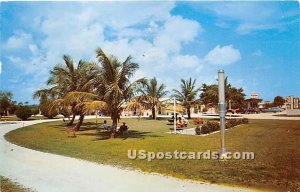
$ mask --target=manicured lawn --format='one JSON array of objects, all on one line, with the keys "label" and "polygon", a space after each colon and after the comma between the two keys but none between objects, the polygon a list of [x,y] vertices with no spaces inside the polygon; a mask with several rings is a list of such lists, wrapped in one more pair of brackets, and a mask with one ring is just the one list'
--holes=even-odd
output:
[{"label": "manicured lawn", "polygon": [[78,133],[76,138],[68,138],[65,129],[65,125],[62,121],[34,125],[13,131],[7,134],[6,138],[13,143],[42,151],[53,153],[84,159],[91,161],[123,167],[138,169],[149,172],[156,172],[181,178],[185,178],[222,184],[237,185],[246,187],[265,188],[273,190],[286,191],[296,191],[300,186],[300,166],[299,162],[300,154],[300,121],[278,120],[250,120],[249,124],[240,126],[230,130],[226,131],[227,143],[227,150],[232,152],[239,151],[251,151],[255,152],[255,160],[230,160],[226,161],[210,160],[154,160],[150,162],[143,160],[131,160],[127,158],[127,153],[128,149],[142,149],[155,152],[194,151],[219,150],[220,146],[219,134],[214,134],[209,136],[203,137],[188,135],[183,135],[165,134],[172,125],[167,125],[165,120],[125,119],[130,128],[130,136],[126,138],[119,137],[113,140],[107,139],[109,134],[105,133],[96,134],[94,120],[87,120],[83,127],[85,130]]},{"label": "manicured lawn", "polygon": [[0,189],[1,189],[0,191],[7,192],[29,192],[32,190],[25,188],[19,184],[8,179],[2,176],[0,176]]}]

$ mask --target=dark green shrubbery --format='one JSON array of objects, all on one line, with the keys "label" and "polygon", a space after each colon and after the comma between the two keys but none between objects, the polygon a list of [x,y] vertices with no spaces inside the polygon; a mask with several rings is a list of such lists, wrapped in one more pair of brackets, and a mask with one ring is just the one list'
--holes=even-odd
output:
[{"label": "dark green shrubbery", "polygon": [[197,126],[195,129],[196,135],[200,135],[201,133],[201,126]]},{"label": "dark green shrubbery", "polygon": [[206,134],[219,130],[219,122],[215,121],[208,121],[202,125],[201,130],[201,134]]},{"label": "dark green shrubbery", "polygon": [[15,115],[22,120],[26,120],[30,117],[31,117],[33,113],[31,109],[31,107],[27,106],[19,106],[17,110],[15,111]]},{"label": "dark green shrubbery", "polygon": [[[195,128],[196,135],[212,133],[213,132],[220,130],[220,126],[218,121],[208,121],[204,123],[201,128],[199,127]],[[230,119],[226,120],[226,129],[228,129],[236,126],[242,124],[248,124],[248,119],[246,118],[242,118],[244,119]]]}]

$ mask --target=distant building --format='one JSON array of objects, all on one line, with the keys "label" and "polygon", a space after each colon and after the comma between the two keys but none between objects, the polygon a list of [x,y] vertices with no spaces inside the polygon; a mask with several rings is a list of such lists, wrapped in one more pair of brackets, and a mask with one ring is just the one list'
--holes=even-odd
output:
[{"label": "distant building", "polygon": [[258,108],[261,109],[266,108],[266,106],[267,104],[271,104],[273,102],[269,101],[263,101],[258,103]]},{"label": "distant building", "polygon": [[250,98],[253,99],[259,99],[259,94],[257,93],[252,93],[251,95],[250,93]]},{"label": "distant building", "polygon": [[294,115],[299,115],[300,113],[300,99],[293,96],[287,96],[285,102],[286,100],[285,104],[286,110],[287,115],[291,116]]},{"label": "distant building", "polygon": [[257,93],[252,93],[251,95],[250,93],[250,97],[249,99],[245,99],[246,107],[248,109],[255,108],[255,109],[259,108],[259,103],[263,102],[261,101],[263,100],[259,98],[259,94]]}]

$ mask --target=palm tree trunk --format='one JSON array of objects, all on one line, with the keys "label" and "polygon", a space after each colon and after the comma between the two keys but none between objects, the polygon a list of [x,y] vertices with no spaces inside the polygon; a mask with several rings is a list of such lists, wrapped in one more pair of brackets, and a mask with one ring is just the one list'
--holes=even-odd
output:
[{"label": "palm tree trunk", "polygon": [[152,119],[156,119],[156,114],[155,107],[152,107]]},{"label": "palm tree trunk", "polygon": [[74,122],[75,118],[75,116],[77,115],[73,114],[72,118],[68,124],[66,125],[68,126],[72,126]]},{"label": "palm tree trunk", "polygon": [[191,119],[191,112],[190,107],[187,107],[188,120],[189,119]]},{"label": "palm tree trunk", "polygon": [[113,114],[112,117],[113,122],[112,127],[112,129],[110,137],[111,139],[115,138],[116,133],[117,125],[119,118],[118,114]]},{"label": "palm tree trunk", "polygon": [[79,119],[75,127],[74,128],[77,132],[80,128],[82,124],[84,119],[84,115],[80,115]]}]

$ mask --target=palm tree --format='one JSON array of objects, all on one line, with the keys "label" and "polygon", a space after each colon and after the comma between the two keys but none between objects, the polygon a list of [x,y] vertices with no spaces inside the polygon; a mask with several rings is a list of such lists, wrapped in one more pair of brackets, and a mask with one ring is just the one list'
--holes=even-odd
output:
[{"label": "palm tree", "polygon": [[[92,91],[93,87],[94,80],[99,73],[99,66],[95,63],[90,63],[80,60],[76,68],[71,57],[67,55],[63,55],[64,64],[57,64],[50,72],[51,75],[46,84],[53,86],[50,89],[40,90],[42,94],[44,90],[46,94],[51,95],[55,102],[52,102],[50,108],[56,107],[60,110],[68,110],[68,108],[71,108],[72,118],[68,124],[68,126],[72,126],[76,115],[80,115],[79,120],[75,127],[77,131],[80,127],[84,118],[84,112],[82,107],[82,103],[78,102],[64,102],[64,98],[69,92],[76,91]],[[39,97],[39,90],[34,95],[35,97]],[[45,93],[43,96],[45,97]]]},{"label": "palm tree", "polygon": [[8,115],[10,107],[12,106],[12,100],[13,96],[12,92],[8,92],[2,91],[0,89],[0,118],[2,115],[6,116]]},{"label": "palm tree", "polygon": [[39,98],[39,109],[45,117],[49,118],[50,119],[54,117],[58,114],[58,110],[57,110],[53,108],[50,109],[50,106],[51,102],[55,100],[56,95],[53,89],[49,88],[47,89],[41,89],[34,92],[33,97],[34,99]]},{"label": "palm tree", "polygon": [[[123,109],[122,106],[124,103],[130,101],[130,99],[134,97],[134,95],[137,85],[141,83],[145,83],[145,79],[143,78],[133,82],[130,81],[130,79],[134,74],[139,67],[137,63],[132,62],[132,57],[130,56],[127,57],[124,62],[120,62],[115,56],[111,55],[106,55],[101,48],[96,49],[96,54],[100,64],[101,70],[97,79],[98,83],[93,91],[87,92],[72,92],[67,96],[71,100],[84,101],[86,112],[95,109],[104,111],[111,116],[113,123],[113,127],[116,128],[118,121],[120,118],[120,114]],[[115,132],[115,128],[111,133],[111,138],[114,138]]]},{"label": "palm tree", "polygon": [[144,104],[147,104],[152,111],[152,118],[155,119],[156,119],[156,111],[157,107],[161,104],[160,99],[165,96],[167,95],[168,91],[165,90],[166,88],[165,84],[162,84],[158,85],[158,83],[155,77],[154,78],[149,80],[144,83],[142,87],[138,89],[138,92],[141,93],[141,99]]},{"label": "palm tree", "polygon": [[188,80],[181,79],[181,90],[179,91],[175,89],[173,89],[174,95],[173,95],[176,99],[176,100],[180,101],[185,108],[186,108],[189,120],[191,117],[191,113],[190,109],[196,104],[196,97],[199,90],[199,87],[197,90],[195,87],[196,79],[192,80],[192,78],[186,79]]}]

